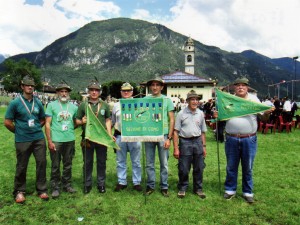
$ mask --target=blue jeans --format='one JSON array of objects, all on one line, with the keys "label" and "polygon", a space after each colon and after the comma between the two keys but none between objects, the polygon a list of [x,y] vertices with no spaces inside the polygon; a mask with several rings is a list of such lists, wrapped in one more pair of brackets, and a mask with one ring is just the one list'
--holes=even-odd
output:
[{"label": "blue jeans", "polygon": [[252,176],[253,164],[257,149],[257,136],[253,136],[245,138],[234,137],[227,135],[226,138],[225,151],[227,160],[227,164],[226,171],[227,172],[225,184],[225,192],[229,194],[236,194],[237,185],[238,171],[239,163],[241,160],[242,172],[242,187],[243,195],[248,196],[253,196],[253,183]]},{"label": "blue jeans", "polygon": [[121,135],[117,135],[116,139],[116,143],[119,145],[120,149],[116,152],[117,168],[118,183],[123,185],[127,185],[127,151],[128,153],[129,151],[132,164],[132,180],[134,185],[139,185],[141,182],[141,165],[140,161],[141,155],[141,143],[139,142],[121,142]]},{"label": "blue jeans", "polygon": [[[157,146],[159,156],[160,166],[160,185],[161,189],[168,189],[168,167],[169,149],[166,149],[163,147],[164,143],[163,141],[159,142],[145,142],[146,162],[147,182],[147,187],[149,187],[153,189],[155,188],[155,152]],[[167,135],[165,135],[164,138],[167,139]]]},{"label": "blue jeans", "polygon": [[202,191],[202,187],[203,175],[204,165],[203,150],[201,138],[199,137],[200,138],[190,139],[192,140],[180,138],[179,146],[180,154],[178,166],[178,177],[179,175],[178,189],[182,191],[186,191],[188,189],[189,181],[189,174],[191,167],[192,164],[193,166],[193,192]]}]

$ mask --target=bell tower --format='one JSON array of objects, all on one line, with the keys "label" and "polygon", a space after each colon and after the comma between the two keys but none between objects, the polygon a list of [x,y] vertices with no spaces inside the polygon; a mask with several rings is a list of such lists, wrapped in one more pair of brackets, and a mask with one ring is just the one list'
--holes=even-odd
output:
[{"label": "bell tower", "polygon": [[195,54],[195,49],[193,40],[189,37],[187,41],[186,41],[184,46],[185,64],[185,72],[188,73],[195,75],[194,74],[194,68],[195,62],[194,64]]}]

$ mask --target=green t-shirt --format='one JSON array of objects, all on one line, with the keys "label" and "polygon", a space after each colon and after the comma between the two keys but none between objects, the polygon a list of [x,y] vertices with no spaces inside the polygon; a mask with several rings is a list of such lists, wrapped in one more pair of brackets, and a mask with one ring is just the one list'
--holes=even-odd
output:
[{"label": "green t-shirt", "polygon": [[168,134],[169,132],[169,119],[168,114],[169,112],[174,110],[174,106],[171,100],[171,99],[164,95],[160,95],[159,97],[156,97],[152,95],[149,95],[144,98],[163,98],[163,126],[164,134]]},{"label": "green t-shirt", "polygon": [[[105,129],[106,129],[106,119],[111,117],[109,105],[105,102],[101,100],[98,100],[100,101],[96,104],[85,102],[81,103],[79,107],[78,108],[77,119],[81,120],[86,114],[86,108],[90,103],[93,112],[94,112],[95,116],[98,111],[97,117]],[[82,126],[83,132],[82,136],[84,137],[85,127],[85,125]],[[98,106],[100,103],[100,107]]]},{"label": "green t-shirt", "polygon": [[75,140],[74,127],[74,122],[73,122],[77,115],[77,113],[78,107],[71,103],[70,102],[66,103],[61,103],[57,100],[48,104],[46,111],[46,117],[52,117],[51,124],[51,138],[53,142],[66,142],[73,141]]},{"label": "green t-shirt", "polygon": [[15,142],[29,142],[42,139],[44,138],[44,136],[40,122],[40,120],[45,118],[45,112],[40,100],[35,97],[30,101],[21,96],[10,102],[5,115],[5,119],[13,120],[15,127]]}]

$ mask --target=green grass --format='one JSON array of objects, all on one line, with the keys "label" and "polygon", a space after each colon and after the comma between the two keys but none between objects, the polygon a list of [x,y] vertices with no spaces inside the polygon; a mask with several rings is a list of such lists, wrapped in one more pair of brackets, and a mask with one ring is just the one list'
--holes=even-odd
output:
[{"label": "green grass", "polygon": [[[80,224],[296,224],[300,224],[300,180],[300,128],[290,134],[280,133],[263,135],[259,134],[258,138],[259,146],[254,167],[255,197],[256,203],[250,206],[241,198],[241,175],[239,179],[238,196],[230,201],[225,201],[220,193],[218,178],[217,145],[210,130],[208,133],[206,167],[204,174],[204,190],[207,196],[204,201],[192,194],[191,187],[185,199],[177,199],[177,162],[170,153],[169,170],[170,198],[165,198],[160,195],[158,181],[155,192],[145,200],[143,195],[132,190],[130,165],[128,178],[129,188],[119,193],[112,192],[117,181],[115,155],[112,150],[109,150],[107,165],[107,193],[99,194],[94,184],[92,191],[85,196],[82,192],[82,154],[79,146],[80,130],[76,131],[77,139],[76,154],[73,165],[73,183],[78,192],[72,195],[63,192],[57,200],[51,199],[47,202],[43,202],[36,196],[35,187],[35,165],[33,155],[28,169],[26,203],[22,205],[15,204],[12,196],[15,167],[16,161],[13,134],[7,131],[3,125],[0,128],[0,224],[77,224],[79,216],[84,218]],[[224,144],[219,144],[222,191],[225,174],[225,167]],[[51,162],[48,152],[47,176],[49,180]],[[0,117],[3,122],[5,108],[0,108]],[[157,180],[159,168],[157,164]]]}]

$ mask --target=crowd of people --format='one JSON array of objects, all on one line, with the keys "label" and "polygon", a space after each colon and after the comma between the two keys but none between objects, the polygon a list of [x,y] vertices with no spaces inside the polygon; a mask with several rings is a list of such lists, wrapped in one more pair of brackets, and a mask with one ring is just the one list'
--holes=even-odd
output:
[{"label": "crowd of people", "polygon": [[[101,86],[98,81],[92,80],[87,86],[89,97],[78,106],[70,100],[71,87],[62,81],[56,88],[57,99],[49,102],[45,111],[38,97],[34,95],[35,81],[29,76],[25,76],[21,83],[22,93],[9,104],[5,117],[5,125],[7,129],[15,134],[15,142],[17,159],[13,193],[16,203],[25,203],[26,194],[26,174],[30,156],[33,154],[36,164],[36,189],[39,199],[49,200],[48,188],[46,176],[46,148],[50,150],[51,168],[50,185],[52,198],[58,198],[62,191],[72,194],[76,192],[72,184],[72,162],[75,151],[75,127],[82,127],[81,144],[83,160],[83,191],[86,195],[92,190],[94,151],[96,155],[97,189],[103,195],[106,191],[106,172],[107,146],[85,139],[85,128],[87,121],[87,107],[89,107],[112,138],[119,145],[120,149],[116,151],[117,172],[117,180],[114,191],[120,191],[127,188],[127,153],[129,152],[132,168],[132,184],[135,191],[142,192],[143,188],[141,184],[142,177],[141,168],[141,142],[121,142],[122,119],[120,102],[116,102],[112,107],[100,98],[101,92]],[[206,122],[208,117],[219,117],[212,98],[199,109],[199,96],[195,91],[191,90],[176,117],[174,113],[174,106],[170,98],[162,94],[165,82],[160,78],[156,78],[146,82],[151,92],[145,99],[156,98],[164,101],[163,128],[164,141],[150,142],[145,142],[146,164],[146,181],[145,194],[150,195],[155,191],[156,177],[155,167],[156,149],[158,154],[160,173],[160,191],[163,197],[169,197],[168,169],[169,150],[173,141],[174,149],[173,155],[178,161],[178,198],[184,198],[189,186],[189,173],[193,166],[193,193],[202,199],[206,197],[203,188],[203,174],[205,166],[204,160],[207,154],[206,135],[207,129]],[[257,146],[257,118],[254,114],[230,119],[224,125],[226,139],[225,150],[227,161],[224,199],[230,200],[236,195],[238,168],[240,161],[242,166],[242,186],[243,196],[248,203],[254,203],[252,172]],[[236,96],[256,102],[260,102],[257,97],[248,93],[249,80],[241,77],[234,82]],[[126,81],[121,87],[120,92],[123,99],[133,98],[133,87]],[[261,118],[277,113],[276,109],[261,113]],[[282,106],[282,112],[287,112],[287,99]],[[275,109],[277,100],[264,103],[273,104]],[[46,143],[42,129],[45,124]],[[62,172],[60,167],[62,161]]]}]

